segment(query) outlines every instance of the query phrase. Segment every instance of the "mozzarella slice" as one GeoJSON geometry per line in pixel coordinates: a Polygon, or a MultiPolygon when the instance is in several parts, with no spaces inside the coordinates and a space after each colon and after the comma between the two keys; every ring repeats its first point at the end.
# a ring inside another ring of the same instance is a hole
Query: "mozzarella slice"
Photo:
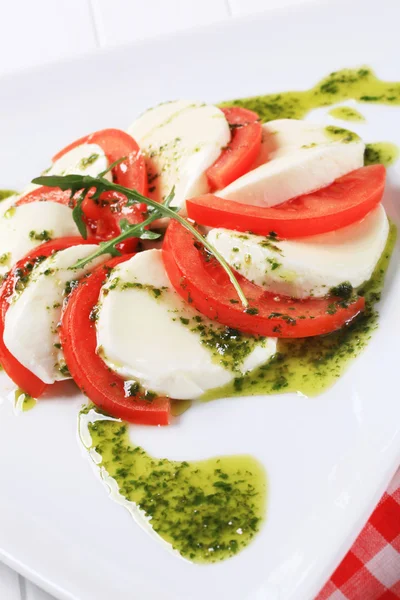
{"type": "Polygon", "coordinates": [[[102,148],[96,144],[89,144],[85,143],[75,147],[66,153],[56,161],[52,165],[46,174],[49,175],[66,175],[70,174],[89,175],[95,177],[101,172],[107,169],[108,165],[108,160],[102,148]]]}
{"type": "Polygon", "coordinates": [[[330,143],[334,140],[329,134],[327,128],[323,125],[302,120],[288,119],[278,119],[263,124],[262,129],[262,142],[260,151],[253,168],[255,168],[268,161],[308,146],[313,147],[330,143]]]}
{"type": "Polygon", "coordinates": [[[297,240],[276,241],[261,236],[242,234],[224,229],[213,229],[208,233],[207,238],[229,263],[234,268],[246,278],[269,291],[298,298],[321,297],[327,294],[330,289],[346,281],[357,287],[370,278],[377,263],[385,247],[389,230],[389,224],[384,208],[380,205],[359,222],[338,230],[297,240]]]}
{"type": "Polygon", "coordinates": [[[48,384],[70,378],[65,362],[63,353],[59,345],[58,325],[60,320],[63,300],[67,283],[79,279],[97,265],[107,259],[108,255],[103,256],[90,262],[82,269],[73,270],[69,269],[78,260],[86,257],[95,251],[99,246],[91,245],[79,245],[60,251],[46,259],[34,268],[27,284],[22,291],[16,291],[12,297],[5,317],[4,340],[5,345],[18,361],[44,382],[48,384]]]}
{"type": "Polygon", "coordinates": [[[9,206],[0,219],[0,275],[4,275],[12,265],[32,249],[48,239],[80,235],[72,216],[72,212],[69,207],[53,202],[32,202],[16,206],[9,206]]]}
{"type": "Polygon", "coordinates": [[[323,127],[313,125],[308,122],[292,120],[279,120],[264,124],[262,150],[255,168],[217,193],[220,197],[243,203],[265,207],[275,206],[297,196],[312,192],[329,185],[336,179],[354,170],[363,166],[365,145],[358,137],[331,139],[323,127]]]}
{"type": "MultiPolygon", "coordinates": [[[[102,148],[96,144],[87,144],[86,143],[78,146],[65,153],[65,154],[52,164],[53,165],[42,174],[47,176],[54,175],[68,175],[72,174],[83,175],[87,175],[95,177],[108,168],[109,164],[108,160],[102,148]]],[[[40,186],[31,183],[23,190],[22,197],[40,186]]],[[[107,173],[105,177],[110,180],[111,174],[107,173]]]]}
{"type": "Polygon", "coordinates": [[[267,362],[276,350],[276,338],[257,339],[239,334],[207,319],[185,302],[172,288],[164,269],[160,250],[148,250],[117,266],[102,291],[100,298],[100,307],[96,323],[98,352],[108,366],[125,379],[137,381],[146,389],[178,399],[197,399],[206,391],[226,384],[235,378],[267,362]],[[225,345],[230,345],[231,351],[226,350],[225,345]]]}
{"type": "Polygon", "coordinates": [[[183,208],[186,198],[205,193],[209,191],[205,170],[212,165],[219,156],[223,147],[230,142],[229,126],[222,111],[215,106],[180,100],[162,104],[145,112],[127,130],[139,144],[146,159],[149,181],[149,194],[152,199],[162,202],[175,185],[175,196],[171,206],[183,208]]]}

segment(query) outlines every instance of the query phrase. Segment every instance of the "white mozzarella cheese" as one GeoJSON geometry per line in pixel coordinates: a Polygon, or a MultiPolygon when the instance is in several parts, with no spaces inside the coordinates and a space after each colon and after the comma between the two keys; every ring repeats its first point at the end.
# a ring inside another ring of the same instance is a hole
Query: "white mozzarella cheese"
{"type": "Polygon", "coordinates": [[[107,254],[89,263],[83,268],[75,270],[69,269],[79,259],[87,257],[97,249],[97,245],[89,244],[74,246],[56,253],[42,262],[34,268],[27,284],[21,291],[16,291],[12,297],[5,317],[4,340],[5,345],[18,361],[44,382],[48,384],[70,378],[65,366],[64,354],[59,346],[58,324],[60,320],[63,300],[67,283],[72,280],[78,280],[98,264],[107,260],[107,254]]]}
{"type": "Polygon", "coordinates": [[[12,265],[33,248],[43,243],[45,237],[54,238],[80,235],[72,216],[72,212],[69,207],[53,202],[42,202],[38,201],[16,206],[12,205],[0,216],[0,275],[4,275],[12,265]]]}
{"type": "MultiPolygon", "coordinates": [[[[84,143],[67,152],[50,166],[43,174],[47,176],[54,175],[68,175],[72,174],[83,175],[87,175],[95,177],[107,169],[109,165],[108,160],[104,152],[100,146],[96,144],[88,144],[84,143]]],[[[22,197],[40,186],[31,183],[23,190],[22,197]]],[[[110,180],[111,175],[107,172],[106,177],[110,180]]]]}
{"type": "Polygon", "coordinates": [[[209,192],[209,188],[205,172],[219,156],[223,147],[230,142],[230,129],[223,112],[215,106],[180,100],[162,104],[145,112],[127,130],[137,142],[145,156],[149,180],[149,195],[153,200],[162,201],[175,185],[175,196],[172,205],[183,209],[186,198],[209,192]]]}
{"type": "Polygon", "coordinates": [[[206,391],[226,384],[246,372],[266,363],[276,351],[276,338],[255,339],[248,336],[230,337],[227,342],[238,353],[235,360],[232,352],[224,351],[224,333],[231,331],[205,318],[182,299],[171,286],[164,269],[160,250],[148,250],[117,266],[102,291],[98,318],[96,322],[98,353],[112,370],[128,380],[137,381],[146,389],[178,399],[197,399],[206,391]]]}
{"type": "Polygon", "coordinates": [[[365,144],[356,136],[349,141],[346,136],[332,139],[324,127],[304,121],[283,119],[269,122],[263,126],[263,138],[262,149],[253,169],[216,194],[220,197],[243,203],[267,207],[275,206],[297,196],[312,192],[329,185],[336,179],[364,165],[365,144]]]}
{"type": "Polygon", "coordinates": [[[331,142],[333,138],[329,135],[325,126],[320,124],[302,120],[290,119],[278,119],[266,123],[262,125],[262,140],[260,152],[254,164],[254,168],[268,161],[300,149],[306,146],[317,146],[331,142]]]}
{"type": "Polygon", "coordinates": [[[70,174],[85,175],[89,175],[95,177],[101,172],[107,169],[108,165],[108,160],[102,148],[96,144],[90,144],[84,143],[74,148],[67,152],[52,164],[46,175],[66,175],[70,174]]]}
{"type": "Polygon", "coordinates": [[[269,291],[298,298],[321,297],[327,294],[330,288],[334,287],[345,281],[350,282],[353,287],[357,287],[370,278],[377,263],[385,247],[389,230],[389,224],[384,208],[380,205],[359,222],[335,231],[294,240],[275,241],[261,236],[244,234],[224,229],[213,229],[208,233],[207,238],[230,264],[234,268],[246,278],[269,291]]]}

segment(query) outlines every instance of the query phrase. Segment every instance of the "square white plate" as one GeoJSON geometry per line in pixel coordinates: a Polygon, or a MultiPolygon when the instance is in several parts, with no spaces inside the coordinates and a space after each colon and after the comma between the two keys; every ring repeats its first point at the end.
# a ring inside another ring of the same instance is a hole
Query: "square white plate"
{"type": "MultiPolygon", "coordinates": [[[[398,244],[392,260],[380,309],[380,326],[368,348],[330,391],[313,400],[291,394],[273,397],[225,400],[195,407],[184,416],[179,425],[163,429],[136,428],[135,439],[153,454],[181,459],[203,458],[217,454],[248,453],[258,457],[267,468],[270,489],[267,521],[254,542],[235,558],[212,566],[192,565],[172,555],[140,529],[123,508],[110,501],[77,442],[77,413],[82,400],[71,386],[63,398],[42,400],[35,409],[17,418],[8,400],[0,406],[0,558],[61,599],[100,600],[191,600],[229,598],[233,600],[309,600],[317,593],[350,546],[387,485],[400,460],[400,403],[398,397],[398,341],[400,337],[400,281],[398,244]]],[[[400,8],[398,1],[365,2],[359,0],[307,6],[223,24],[110,51],[2,78],[0,82],[0,187],[21,187],[46,166],[52,153],[80,135],[105,127],[126,127],[141,110],[158,102],[181,97],[214,101],[267,92],[309,87],[334,69],[370,64],[383,79],[400,80],[398,56],[398,32],[400,8]]],[[[400,143],[400,109],[362,106],[362,112],[368,115],[368,124],[357,127],[367,141],[387,140],[400,143]]],[[[392,218],[400,224],[398,183],[400,173],[393,167],[385,203],[392,218]]]]}

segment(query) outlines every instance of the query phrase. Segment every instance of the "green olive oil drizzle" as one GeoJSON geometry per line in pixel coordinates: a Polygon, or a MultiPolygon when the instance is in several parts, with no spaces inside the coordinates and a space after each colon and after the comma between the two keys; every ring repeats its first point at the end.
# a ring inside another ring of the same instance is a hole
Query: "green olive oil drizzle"
{"type": "Polygon", "coordinates": [[[312,109],[329,106],[346,100],[353,99],[362,103],[375,104],[384,104],[392,106],[400,105],[400,82],[386,82],[379,79],[368,66],[357,69],[345,69],[331,73],[309,90],[299,91],[292,91],[270,94],[224,102],[223,105],[234,105],[253,110],[259,114],[263,122],[283,118],[303,119],[312,109]]]}
{"type": "Polygon", "coordinates": [[[4,200],[9,197],[18,194],[15,191],[6,189],[0,189],[0,203],[3,199],[4,200]]]}
{"type": "Polygon", "coordinates": [[[17,388],[14,393],[14,405],[17,412],[25,412],[29,411],[34,408],[37,402],[36,399],[27,394],[21,389],[17,388]]]}
{"type": "Polygon", "coordinates": [[[193,562],[212,563],[231,557],[247,546],[259,530],[265,513],[267,483],[264,468],[255,458],[246,455],[224,456],[194,462],[174,461],[152,457],[142,448],[131,442],[128,433],[128,425],[101,414],[87,406],[80,412],[80,432],[82,441],[101,470],[103,478],[107,480],[107,475],[117,483],[119,493],[128,501],[135,504],[150,519],[149,524],[157,534],[183,556],[193,562]]]}
{"type": "Polygon", "coordinates": [[[387,167],[395,163],[399,156],[399,148],[395,144],[388,142],[380,142],[374,143],[366,144],[366,147],[364,157],[364,161],[365,165],[378,164],[382,164],[387,167]]]}
{"type": "Polygon", "coordinates": [[[365,117],[357,110],[353,108],[346,106],[339,106],[334,108],[329,111],[329,115],[333,116],[333,117],[344,121],[361,122],[365,122],[365,117]]]}

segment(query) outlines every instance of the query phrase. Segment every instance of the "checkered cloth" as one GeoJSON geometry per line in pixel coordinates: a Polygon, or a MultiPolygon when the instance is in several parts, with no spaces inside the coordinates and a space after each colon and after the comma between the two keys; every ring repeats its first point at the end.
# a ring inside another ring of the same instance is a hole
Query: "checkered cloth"
{"type": "Polygon", "coordinates": [[[400,468],[356,541],[328,582],[315,600],[391,600],[400,599],[400,468]]]}

